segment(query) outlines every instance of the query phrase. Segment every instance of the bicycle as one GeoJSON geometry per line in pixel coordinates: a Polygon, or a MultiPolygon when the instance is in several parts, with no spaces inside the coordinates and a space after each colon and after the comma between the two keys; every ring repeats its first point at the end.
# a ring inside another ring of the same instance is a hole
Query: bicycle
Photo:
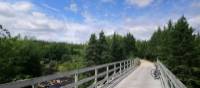
{"type": "Polygon", "coordinates": [[[152,75],[154,79],[160,79],[160,76],[161,74],[157,64],[155,64],[155,66],[156,68],[151,70],[151,75],[152,75]]]}

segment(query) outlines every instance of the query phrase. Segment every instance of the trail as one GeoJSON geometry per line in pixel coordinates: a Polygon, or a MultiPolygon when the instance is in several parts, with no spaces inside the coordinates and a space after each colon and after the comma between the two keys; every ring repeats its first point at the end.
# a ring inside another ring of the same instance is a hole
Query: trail
{"type": "Polygon", "coordinates": [[[139,67],[129,75],[125,78],[113,88],[162,88],[160,80],[156,80],[152,77],[151,72],[152,69],[155,69],[155,67],[153,63],[145,60],[141,60],[141,63],[139,67]]]}

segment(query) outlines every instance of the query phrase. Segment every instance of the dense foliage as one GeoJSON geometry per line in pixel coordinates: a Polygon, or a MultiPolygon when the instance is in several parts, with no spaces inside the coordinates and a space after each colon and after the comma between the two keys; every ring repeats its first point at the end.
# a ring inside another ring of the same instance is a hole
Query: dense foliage
{"type": "Polygon", "coordinates": [[[199,49],[200,43],[200,38],[199,34],[195,34],[193,28],[189,26],[189,25],[185,17],[183,15],[177,22],[173,23],[171,22],[173,21],[169,21],[167,26],[162,29],[159,27],[157,31],[155,32],[154,33],[149,41],[138,41],[136,44],[139,52],[138,56],[149,59],[150,60],[154,60],[154,62],[157,58],[163,61],[168,67],[183,83],[187,85],[188,88],[200,88],[200,51],[200,47],[199,49]]]}
{"type": "Polygon", "coordinates": [[[99,39],[97,39],[95,34],[92,34],[90,38],[90,40],[86,49],[86,59],[87,59],[89,63],[87,64],[91,65],[95,65],[102,64],[110,62],[122,60],[126,59],[130,57],[133,57],[135,52],[136,52],[135,41],[135,39],[132,34],[128,33],[127,36],[122,36],[115,33],[111,36],[105,37],[103,30],[99,35],[99,39]]]}
{"type": "Polygon", "coordinates": [[[61,43],[51,42],[39,41],[25,38],[23,39],[18,36],[14,37],[11,37],[9,32],[1,26],[0,27],[0,55],[0,83],[10,82],[8,81],[23,79],[35,77],[43,75],[51,74],[58,71],[69,70],[84,66],[83,56],[83,52],[84,46],[82,45],[73,44],[61,43]],[[77,65],[76,61],[77,62],[82,65],[75,66],[77,65]],[[66,64],[66,63],[70,63],[71,64],[66,64]],[[65,66],[64,68],[62,67],[65,66]]]}
{"type": "Polygon", "coordinates": [[[39,76],[44,75],[51,74],[60,71],[64,71],[71,70],[84,67],[86,66],[97,65],[119,60],[126,59],[128,55],[129,57],[130,52],[133,52],[135,48],[134,45],[135,41],[134,37],[130,33],[125,37],[118,35],[111,36],[107,37],[105,36],[103,31],[99,34],[99,38],[97,39],[95,34],[92,34],[88,44],[84,45],[80,44],[74,44],[62,43],[52,42],[40,41],[36,40],[26,37],[23,38],[19,36],[11,37],[11,35],[9,31],[1,26],[0,27],[0,79],[0,83],[4,83],[7,82],[21,79],[25,79],[39,76]],[[126,50],[127,47],[130,50],[126,50]],[[128,47],[123,46],[125,45],[128,46],[128,47]],[[127,52],[127,54],[124,53],[127,52]]]}

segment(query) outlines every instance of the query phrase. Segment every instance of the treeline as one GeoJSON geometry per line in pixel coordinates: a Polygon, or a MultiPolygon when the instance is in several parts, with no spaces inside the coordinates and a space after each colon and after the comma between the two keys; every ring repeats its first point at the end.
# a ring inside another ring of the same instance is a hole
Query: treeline
{"type": "Polygon", "coordinates": [[[0,79],[0,83],[4,83],[16,80],[26,79],[40,76],[54,73],[60,71],[67,71],[84,67],[89,66],[102,64],[126,59],[132,56],[134,56],[134,52],[136,51],[135,44],[135,39],[132,34],[128,33],[125,37],[117,34],[116,33],[112,36],[105,36],[103,31],[99,34],[99,38],[97,39],[96,35],[92,34],[88,44],[74,44],[64,43],[52,42],[42,41],[36,40],[32,38],[16,36],[12,37],[9,31],[0,25],[0,79]]]}
{"type": "Polygon", "coordinates": [[[183,16],[175,22],[169,21],[167,25],[163,27],[164,28],[159,27],[156,32],[154,32],[150,40],[146,41],[139,41],[135,44],[138,49],[139,54],[138,55],[142,58],[146,58],[155,62],[157,58],[163,61],[167,66],[183,83],[187,85],[188,88],[200,88],[200,37],[199,33],[195,33],[193,28],[189,25],[185,17],[183,16]]]}
{"type": "Polygon", "coordinates": [[[111,62],[123,60],[130,58],[135,56],[137,49],[136,51],[135,43],[135,39],[133,35],[129,33],[125,36],[122,36],[115,33],[111,36],[105,36],[103,31],[101,31],[99,35],[99,38],[97,38],[95,34],[92,34],[89,41],[88,45],[86,49],[86,53],[85,57],[89,63],[87,64],[90,65],[97,65],[111,62]]]}
{"type": "Polygon", "coordinates": [[[25,37],[26,38],[22,38],[19,36],[11,37],[11,35],[7,29],[4,29],[1,25],[0,28],[0,77],[0,83],[3,83],[21,79],[25,79],[54,73],[54,72],[63,71],[74,69],[83,66],[84,65],[77,65],[77,61],[80,64],[84,63],[83,60],[83,53],[84,45],[78,44],[59,43],[53,42],[39,41],[25,37]]]}

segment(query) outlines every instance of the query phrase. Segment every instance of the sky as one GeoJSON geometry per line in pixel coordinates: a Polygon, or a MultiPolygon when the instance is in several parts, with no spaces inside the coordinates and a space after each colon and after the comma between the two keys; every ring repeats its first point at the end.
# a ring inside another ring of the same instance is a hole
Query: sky
{"type": "Polygon", "coordinates": [[[136,39],[141,40],[149,40],[154,31],[156,31],[159,26],[163,27],[171,19],[174,23],[179,18],[184,15],[188,20],[190,24],[195,30],[195,32],[200,32],[200,0],[0,0],[0,24],[9,30],[13,36],[18,35],[32,37],[39,40],[75,43],[84,43],[88,41],[91,34],[94,33],[98,34],[102,29],[105,33],[105,35],[111,35],[115,32],[119,34],[124,35],[129,32],[133,34],[136,39]]]}

